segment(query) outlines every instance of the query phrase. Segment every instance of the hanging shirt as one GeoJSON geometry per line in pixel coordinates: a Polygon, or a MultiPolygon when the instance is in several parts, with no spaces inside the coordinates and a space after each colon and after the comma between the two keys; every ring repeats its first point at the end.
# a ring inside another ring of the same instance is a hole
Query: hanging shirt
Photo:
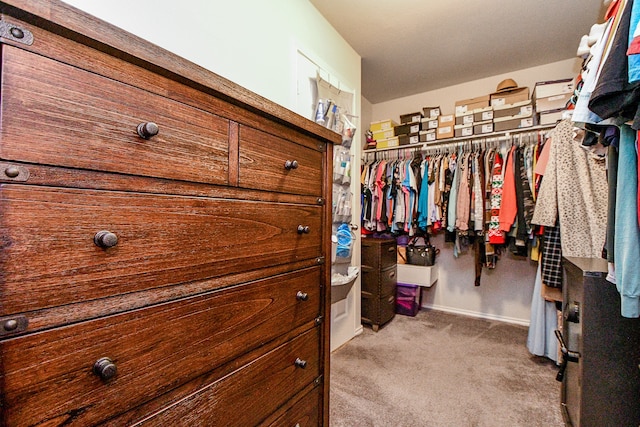
{"type": "Polygon", "coordinates": [[[488,232],[490,244],[505,244],[505,234],[500,229],[499,215],[502,201],[503,183],[503,174],[502,176],[503,160],[501,154],[496,151],[492,175],[493,175],[491,197],[491,217],[488,232]]]}
{"type": "Polygon", "coordinates": [[[421,162],[421,184],[419,197],[418,202],[418,227],[422,230],[427,230],[428,205],[429,189],[428,182],[428,163],[426,159],[421,162]]]}
{"type": "Polygon", "coordinates": [[[453,175],[453,179],[450,193],[449,198],[448,210],[447,225],[447,230],[452,233],[455,230],[456,222],[457,198],[459,182],[460,182],[460,170],[458,158],[461,160],[462,154],[461,152],[457,157],[452,157],[450,164],[450,168],[453,175]]]}
{"type": "Polygon", "coordinates": [[[535,207],[532,223],[545,226],[554,226],[559,217],[562,252],[564,256],[585,257],[601,257],[606,233],[608,191],[604,159],[582,148],[580,143],[573,140],[573,124],[565,119],[557,125],[553,133],[548,162],[535,207]]]}
{"type": "Polygon", "coordinates": [[[470,185],[469,187],[470,154],[466,154],[461,159],[459,167],[461,173],[458,191],[458,197],[456,209],[456,228],[461,231],[467,231],[469,227],[468,226],[470,210],[470,185]]]}
{"type": "Polygon", "coordinates": [[[510,150],[504,165],[503,171],[504,175],[502,197],[499,216],[499,229],[507,234],[514,223],[517,212],[517,205],[515,185],[514,154],[516,148],[514,145],[510,150]]]}

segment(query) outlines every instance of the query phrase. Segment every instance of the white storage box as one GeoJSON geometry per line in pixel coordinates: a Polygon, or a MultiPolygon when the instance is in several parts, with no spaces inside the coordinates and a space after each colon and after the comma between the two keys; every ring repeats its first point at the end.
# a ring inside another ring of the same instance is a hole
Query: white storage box
{"type": "Polygon", "coordinates": [[[397,264],[397,282],[399,283],[416,285],[424,287],[431,287],[436,282],[438,275],[437,265],[429,266],[422,266],[406,264],[397,264]]]}

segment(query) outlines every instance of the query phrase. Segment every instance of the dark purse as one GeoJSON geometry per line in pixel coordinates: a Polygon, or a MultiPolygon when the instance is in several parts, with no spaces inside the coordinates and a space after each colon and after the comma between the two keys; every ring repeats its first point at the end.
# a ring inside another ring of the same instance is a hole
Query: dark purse
{"type": "Polygon", "coordinates": [[[438,250],[428,242],[428,238],[426,239],[423,238],[424,244],[418,244],[418,236],[416,236],[407,244],[406,251],[406,255],[407,263],[411,265],[429,266],[433,266],[435,262],[435,257],[439,250],[438,250]]]}

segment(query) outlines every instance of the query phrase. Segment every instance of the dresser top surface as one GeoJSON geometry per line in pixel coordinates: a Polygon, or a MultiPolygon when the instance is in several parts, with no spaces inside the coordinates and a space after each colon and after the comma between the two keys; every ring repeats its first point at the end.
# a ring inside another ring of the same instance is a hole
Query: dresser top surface
{"type": "Polygon", "coordinates": [[[213,95],[256,113],[332,143],[338,143],[342,140],[340,135],[301,116],[296,113],[226,79],[173,53],[63,2],[58,0],[8,0],[0,2],[0,11],[5,17],[10,16],[40,27],[54,33],[62,34],[67,38],[91,46],[96,49],[107,52],[122,59],[213,95]]]}

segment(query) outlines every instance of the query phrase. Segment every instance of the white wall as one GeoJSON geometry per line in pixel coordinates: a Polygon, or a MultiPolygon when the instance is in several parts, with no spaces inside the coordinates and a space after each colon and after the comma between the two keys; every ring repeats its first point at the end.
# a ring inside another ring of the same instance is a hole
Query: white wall
{"type": "MultiPolygon", "coordinates": [[[[306,95],[297,91],[309,91],[308,83],[304,81],[309,69],[298,70],[302,63],[300,53],[319,67],[331,83],[340,82],[341,87],[353,92],[355,102],[354,115],[360,116],[361,91],[361,58],[307,0],[181,0],[64,0],[68,3],[187,59],[309,119],[309,107],[298,101],[306,95]]],[[[336,348],[361,331],[359,301],[359,278],[346,303],[341,306],[347,313],[341,317],[342,321],[332,324],[331,349],[336,348]]],[[[360,153],[360,132],[356,132],[351,153],[360,153]]],[[[359,169],[359,156],[355,154],[354,170],[359,169]]],[[[355,194],[353,206],[359,207],[359,194],[355,194]]],[[[362,125],[358,118],[352,120],[359,129],[362,125]]],[[[360,213],[357,208],[354,214],[356,224],[360,213]]],[[[359,250],[355,250],[354,258],[359,260],[359,250]]],[[[332,306],[332,320],[335,311],[332,306]]]]}
{"type": "Polygon", "coordinates": [[[355,92],[357,103],[356,112],[359,112],[360,96],[360,57],[308,1],[292,0],[223,0],[64,0],[68,3],[183,57],[232,81],[284,107],[296,112],[296,75],[297,51],[301,50],[355,92]]]}
{"type": "MultiPolygon", "coordinates": [[[[474,263],[474,253],[472,249],[457,258],[453,258],[452,243],[445,243],[442,235],[436,237],[431,241],[442,251],[437,260],[438,268],[438,280],[432,288],[423,290],[422,306],[485,318],[497,319],[520,324],[529,324],[531,310],[530,310],[536,271],[536,263],[504,253],[494,270],[483,269],[480,287],[474,287],[475,270],[474,263]]],[[[421,110],[426,106],[440,106],[444,114],[453,114],[455,101],[485,95],[494,92],[498,83],[507,78],[512,78],[521,86],[526,86],[533,90],[535,82],[565,78],[574,78],[579,72],[582,61],[576,58],[465,83],[372,105],[369,122],[388,119],[399,121],[399,115],[421,110]]]]}

